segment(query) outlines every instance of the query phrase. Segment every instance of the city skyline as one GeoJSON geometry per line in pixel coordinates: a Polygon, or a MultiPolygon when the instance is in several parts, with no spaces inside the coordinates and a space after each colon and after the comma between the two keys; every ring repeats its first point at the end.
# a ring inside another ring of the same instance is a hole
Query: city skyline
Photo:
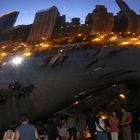
{"type": "MultiPolygon", "coordinates": [[[[95,5],[105,5],[107,8],[109,12],[113,12],[115,14],[120,10],[117,5],[115,1],[116,0],[93,0],[95,1],[88,0],[84,1],[86,0],[78,0],[74,2],[72,1],[74,0],[69,1],[69,2],[65,0],[47,0],[49,1],[42,0],[42,2],[38,1],[34,1],[34,6],[33,4],[31,8],[31,3],[32,5],[33,1],[27,1],[27,0],[20,2],[18,0],[12,1],[6,0],[2,2],[0,2],[0,14],[4,14],[12,10],[16,10],[20,12],[17,21],[15,25],[24,24],[32,24],[35,16],[35,14],[38,10],[47,9],[54,5],[56,5],[58,8],[61,15],[65,14],[67,19],[67,21],[69,21],[74,17],[80,17],[82,24],[85,20],[86,15],[90,12],[92,12],[95,7],[95,5]],[[79,5],[80,2],[80,7],[79,5]],[[8,2],[8,6],[7,4],[8,2]]],[[[125,0],[125,1],[130,7],[132,9],[138,13],[138,15],[140,10],[138,6],[139,4],[140,6],[140,1],[136,0],[135,2],[132,2],[132,0],[125,0]]]]}

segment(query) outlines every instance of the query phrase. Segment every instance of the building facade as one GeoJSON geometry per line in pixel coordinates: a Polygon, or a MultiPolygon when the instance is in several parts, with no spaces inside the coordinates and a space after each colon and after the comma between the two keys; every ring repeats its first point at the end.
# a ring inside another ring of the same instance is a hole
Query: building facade
{"type": "Polygon", "coordinates": [[[114,18],[113,13],[108,13],[107,10],[104,5],[97,5],[95,9],[92,13],[92,18],[91,16],[92,20],[92,26],[90,34],[91,32],[91,34],[102,33],[107,33],[112,32],[112,31],[114,27],[114,20],[115,22],[114,18]]]}
{"type": "Polygon", "coordinates": [[[140,19],[138,15],[132,10],[129,7],[123,0],[116,0],[116,2],[120,8],[121,10],[117,15],[116,31],[123,32],[130,32],[140,34],[140,19]]]}
{"type": "Polygon", "coordinates": [[[17,19],[19,12],[17,11],[12,11],[5,14],[1,15],[0,16],[0,30],[2,30],[13,27],[17,19]]]}
{"type": "Polygon", "coordinates": [[[35,18],[33,24],[31,28],[31,30],[29,34],[28,41],[30,43],[36,41],[42,37],[44,37],[48,40],[50,40],[54,30],[56,26],[60,16],[60,14],[57,8],[57,7],[54,6],[49,9],[47,10],[42,10],[36,13],[35,18]]]}

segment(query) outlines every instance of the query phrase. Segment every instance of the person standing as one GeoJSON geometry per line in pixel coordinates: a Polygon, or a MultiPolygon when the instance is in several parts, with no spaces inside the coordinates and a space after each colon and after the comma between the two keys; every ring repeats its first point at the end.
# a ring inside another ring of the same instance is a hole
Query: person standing
{"type": "Polygon", "coordinates": [[[114,140],[118,140],[119,124],[119,118],[117,116],[115,111],[113,111],[112,113],[112,117],[111,115],[109,122],[110,121],[111,135],[111,139],[114,140]]]}
{"type": "Polygon", "coordinates": [[[135,110],[132,114],[133,121],[132,122],[132,131],[134,139],[135,140],[140,140],[140,113],[135,110]]]}
{"type": "Polygon", "coordinates": [[[123,108],[121,109],[122,115],[121,125],[122,127],[123,139],[126,140],[132,140],[132,134],[131,129],[132,117],[130,112],[127,112],[125,108],[123,108]]]}
{"type": "Polygon", "coordinates": [[[27,115],[23,115],[20,120],[21,125],[18,126],[15,131],[15,140],[40,140],[37,130],[34,125],[29,124],[29,119],[27,115]]]}
{"type": "Polygon", "coordinates": [[[106,130],[105,122],[103,118],[103,112],[101,111],[99,111],[98,116],[99,116],[98,119],[97,118],[95,125],[96,123],[96,129],[97,133],[96,140],[108,140],[108,139],[107,135],[106,130]]]}
{"type": "Polygon", "coordinates": [[[96,124],[95,126],[96,116],[92,113],[90,113],[87,118],[86,120],[87,126],[91,136],[91,139],[94,140],[96,139],[96,133],[95,135],[96,129],[96,124]]]}
{"type": "Polygon", "coordinates": [[[77,129],[76,118],[75,114],[72,114],[72,116],[68,118],[67,123],[69,134],[69,140],[71,140],[73,137],[73,140],[77,140],[77,129]]]}

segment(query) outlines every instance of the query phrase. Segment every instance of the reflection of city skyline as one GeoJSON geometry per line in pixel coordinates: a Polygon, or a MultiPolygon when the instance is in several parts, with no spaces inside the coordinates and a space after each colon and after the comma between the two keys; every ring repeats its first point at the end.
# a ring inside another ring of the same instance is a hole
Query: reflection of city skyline
{"type": "Polygon", "coordinates": [[[104,5],[96,5],[95,9],[93,9],[89,14],[88,12],[85,18],[85,23],[83,24],[80,23],[80,18],[73,18],[72,17],[71,22],[66,22],[66,15],[61,15],[58,8],[55,6],[45,10],[39,10],[35,15],[34,21],[32,25],[23,25],[15,27],[13,27],[14,23],[15,23],[17,18],[18,12],[16,13],[14,10],[14,15],[13,17],[13,12],[1,16],[0,21],[1,37],[1,41],[12,40],[17,40],[19,39],[24,40],[30,43],[37,42],[43,37],[47,40],[53,40],[61,38],[71,38],[75,36],[76,35],[80,34],[85,36],[92,35],[99,33],[103,33],[120,32],[124,33],[125,32],[129,32],[139,34],[140,32],[140,17],[122,0],[116,0],[117,5],[118,5],[121,10],[115,16],[112,12],[111,14],[104,5]]]}
{"type": "MultiPolygon", "coordinates": [[[[112,12],[116,14],[119,10],[119,9],[115,3],[115,0],[98,0],[90,1],[92,0],[82,1],[84,0],[71,1],[71,2],[63,0],[59,0],[61,1],[60,3],[58,0],[54,1],[54,0],[51,1],[47,0],[49,1],[42,0],[41,2],[39,1],[33,1],[34,5],[32,5],[32,4],[32,0],[30,1],[24,0],[26,1],[21,1],[19,6],[19,1],[16,2],[16,0],[14,1],[8,1],[8,6],[6,1],[1,2],[0,7],[1,11],[0,14],[3,14],[10,10],[15,10],[20,11],[20,13],[18,18],[16,22],[16,25],[23,24],[31,24],[33,21],[34,16],[36,12],[37,11],[41,9],[45,9],[55,5],[57,6],[60,12],[60,13],[68,15],[67,16],[67,21],[70,21],[72,17],[80,17],[83,24],[86,14],[89,12],[98,4],[102,4],[106,6],[108,10],[108,11],[112,12]],[[84,12],[81,12],[81,8],[82,10],[84,12]],[[30,7],[32,6],[32,8],[30,7]],[[15,4],[12,4],[13,3],[15,4]]],[[[138,13],[139,13],[140,9],[139,9],[138,5],[140,5],[140,1],[136,0],[136,1],[125,0],[126,3],[128,3],[128,5],[138,13]]]]}

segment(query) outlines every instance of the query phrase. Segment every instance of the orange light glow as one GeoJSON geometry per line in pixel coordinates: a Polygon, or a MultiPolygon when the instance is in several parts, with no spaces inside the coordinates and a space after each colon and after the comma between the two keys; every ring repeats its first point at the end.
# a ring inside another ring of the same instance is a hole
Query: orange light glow
{"type": "Polygon", "coordinates": [[[120,43],[120,45],[126,45],[130,44],[130,42],[126,42],[128,41],[120,43]]]}
{"type": "Polygon", "coordinates": [[[121,94],[119,95],[120,99],[124,99],[122,100],[126,99],[126,96],[124,94],[121,94]]]}
{"type": "Polygon", "coordinates": [[[48,44],[45,44],[41,47],[46,48],[47,48],[51,45],[48,44]]]}
{"type": "Polygon", "coordinates": [[[29,57],[33,54],[30,52],[26,52],[25,51],[24,56],[29,57]]]}
{"type": "Polygon", "coordinates": [[[113,41],[117,39],[117,36],[113,36],[115,37],[112,37],[108,40],[113,41]]]}
{"type": "Polygon", "coordinates": [[[135,41],[139,40],[137,39],[139,38],[133,38],[130,40],[135,41]]]}
{"type": "Polygon", "coordinates": [[[81,37],[82,35],[83,34],[78,34],[78,37],[81,37]]]}
{"type": "Polygon", "coordinates": [[[93,41],[97,42],[102,40],[100,38],[96,38],[91,41],[95,42],[93,41]]]}
{"type": "Polygon", "coordinates": [[[4,52],[0,54],[2,55],[0,56],[4,57],[8,54],[4,52]]]}

